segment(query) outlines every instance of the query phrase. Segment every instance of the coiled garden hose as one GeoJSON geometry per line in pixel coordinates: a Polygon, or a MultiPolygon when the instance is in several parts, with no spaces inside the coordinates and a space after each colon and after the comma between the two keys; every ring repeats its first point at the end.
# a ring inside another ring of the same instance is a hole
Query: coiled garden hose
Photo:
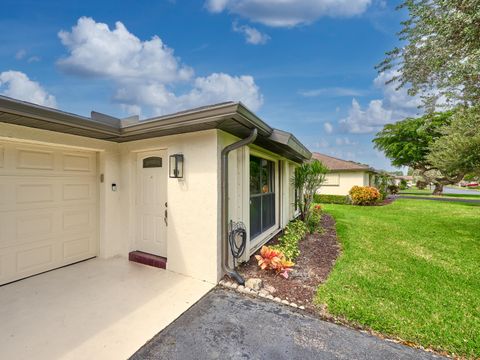
{"type": "Polygon", "coordinates": [[[232,255],[234,268],[235,268],[237,259],[241,258],[245,251],[246,247],[247,239],[247,235],[246,228],[243,222],[236,222],[230,221],[230,229],[228,239],[230,250],[232,255]]]}

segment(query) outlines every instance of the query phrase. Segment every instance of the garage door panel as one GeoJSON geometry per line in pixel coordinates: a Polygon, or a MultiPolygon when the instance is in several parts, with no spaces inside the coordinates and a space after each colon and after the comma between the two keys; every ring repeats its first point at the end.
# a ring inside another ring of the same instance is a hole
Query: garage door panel
{"type": "Polygon", "coordinates": [[[79,200],[86,201],[91,201],[95,199],[95,193],[94,189],[96,184],[88,183],[67,183],[63,185],[63,191],[62,200],[65,201],[79,200]]]}
{"type": "Polygon", "coordinates": [[[5,149],[3,162],[4,168],[0,170],[0,284],[9,282],[95,256],[98,250],[98,199],[96,165],[96,154],[92,152],[53,148],[19,145],[11,143],[0,143],[0,159],[2,154],[1,149],[5,149]]]}
{"type": "Polygon", "coordinates": [[[52,151],[47,151],[31,149],[27,149],[17,148],[16,151],[15,169],[40,170],[54,170],[55,162],[55,153],[52,151]]]}
{"type": "Polygon", "coordinates": [[[16,200],[17,204],[43,203],[51,203],[55,201],[55,197],[54,184],[48,183],[33,183],[28,183],[20,184],[16,186],[16,200]]]}
{"type": "Polygon", "coordinates": [[[83,173],[94,174],[96,170],[95,167],[95,158],[92,154],[72,153],[64,153],[63,156],[63,166],[62,170],[66,172],[72,172],[83,173]]]}
{"type": "Polygon", "coordinates": [[[63,231],[83,231],[86,229],[96,229],[96,212],[94,208],[87,208],[85,209],[77,209],[63,212],[62,217],[62,227],[63,231]]]}

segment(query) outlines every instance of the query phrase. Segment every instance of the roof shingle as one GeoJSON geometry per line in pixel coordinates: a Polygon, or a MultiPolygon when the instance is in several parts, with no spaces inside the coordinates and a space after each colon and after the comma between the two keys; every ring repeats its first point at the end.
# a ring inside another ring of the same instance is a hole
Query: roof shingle
{"type": "Polygon", "coordinates": [[[368,165],[359,163],[351,161],[348,161],[329,156],[321,153],[313,152],[312,155],[312,159],[316,159],[322,162],[329,170],[334,171],[362,171],[360,170],[367,171],[373,171],[375,170],[368,165]]]}

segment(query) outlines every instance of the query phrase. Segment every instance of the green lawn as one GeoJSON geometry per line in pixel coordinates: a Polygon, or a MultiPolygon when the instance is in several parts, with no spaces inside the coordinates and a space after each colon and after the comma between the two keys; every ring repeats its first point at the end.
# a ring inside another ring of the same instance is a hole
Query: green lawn
{"type": "Polygon", "coordinates": [[[474,358],[480,358],[480,207],[475,204],[435,202],[405,199],[401,199],[388,206],[376,207],[362,207],[343,205],[324,205],[327,212],[334,216],[337,222],[337,230],[343,248],[343,252],[326,283],[318,288],[317,303],[327,303],[329,312],[390,336],[448,352],[474,358]]]}

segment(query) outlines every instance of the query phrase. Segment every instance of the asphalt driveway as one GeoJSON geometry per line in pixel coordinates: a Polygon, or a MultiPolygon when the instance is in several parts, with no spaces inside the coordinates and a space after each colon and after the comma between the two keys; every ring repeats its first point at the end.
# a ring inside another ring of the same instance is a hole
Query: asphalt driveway
{"type": "Polygon", "coordinates": [[[253,299],[225,289],[217,288],[212,291],[135,353],[131,359],[242,359],[383,359],[437,359],[442,358],[426,352],[383,340],[351,329],[323,321],[284,305],[261,299],[253,299]]]}

